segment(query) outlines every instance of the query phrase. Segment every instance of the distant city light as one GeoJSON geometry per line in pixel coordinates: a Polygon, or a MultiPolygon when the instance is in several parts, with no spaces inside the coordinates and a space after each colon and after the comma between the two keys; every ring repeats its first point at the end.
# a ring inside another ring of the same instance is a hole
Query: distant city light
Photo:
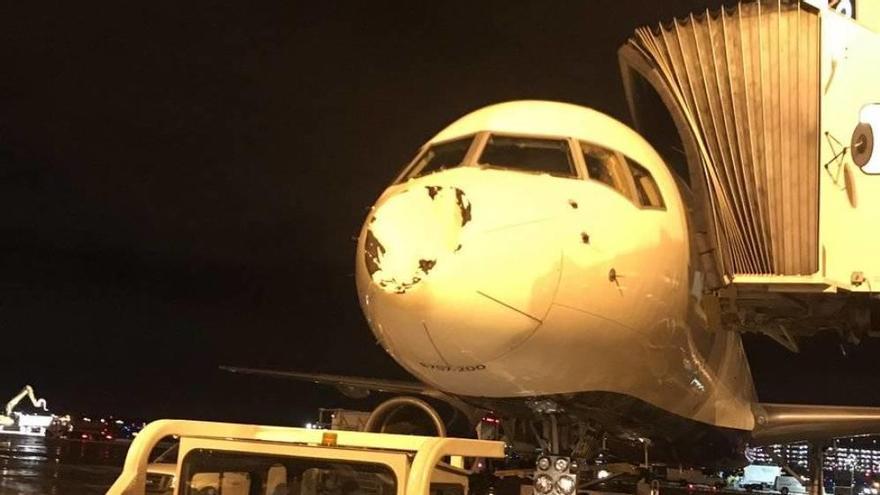
{"type": "MultiPolygon", "coordinates": [[[[825,452],[825,470],[852,470],[867,475],[880,471],[880,450],[873,446],[876,441],[872,439],[871,448],[864,448],[854,444],[854,439],[840,439],[840,441],[844,446],[829,447],[825,452]]],[[[806,467],[809,463],[809,446],[803,443],[784,445],[771,445],[763,448],[749,449],[748,454],[750,462],[760,464],[775,464],[774,458],[781,458],[790,464],[806,467]]],[[[878,494],[880,494],[880,486],[878,486],[878,494]]],[[[866,493],[863,495],[876,495],[866,493]]]]}

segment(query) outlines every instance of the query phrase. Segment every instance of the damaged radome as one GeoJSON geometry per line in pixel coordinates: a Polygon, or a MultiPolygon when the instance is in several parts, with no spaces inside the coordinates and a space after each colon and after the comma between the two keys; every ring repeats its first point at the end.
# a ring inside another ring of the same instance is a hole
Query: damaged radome
{"type": "Polygon", "coordinates": [[[461,235],[466,225],[472,221],[472,206],[465,193],[460,188],[444,186],[427,186],[403,191],[390,198],[377,208],[368,222],[364,248],[364,263],[373,282],[385,291],[402,294],[410,290],[422,281],[442,263],[444,257],[453,255],[462,249],[461,235]]]}

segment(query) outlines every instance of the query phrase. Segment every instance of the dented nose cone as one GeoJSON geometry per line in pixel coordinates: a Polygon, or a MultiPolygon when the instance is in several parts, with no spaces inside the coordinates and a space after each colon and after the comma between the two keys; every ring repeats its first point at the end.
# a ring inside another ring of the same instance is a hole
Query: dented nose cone
{"type": "Polygon", "coordinates": [[[416,286],[440,263],[460,249],[463,228],[471,221],[471,206],[463,191],[455,187],[427,186],[405,191],[392,197],[379,207],[369,221],[366,234],[363,260],[372,282],[386,291],[402,294],[416,286]]]}
{"type": "Polygon", "coordinates": [[[414,184],[387,197],[378,204],[362,232],[358,264],[358,283],[361,302],[370,325],[388,352],[406,367],[413,369],[443,369],[484,366],[523,344],[539,329],[555,295],[561,267],[560,249],[548,249],[547,221],[521,221],[515,205],[528,197],[503,187],[475,184],[434,181],[430,183],[414,184]]]}

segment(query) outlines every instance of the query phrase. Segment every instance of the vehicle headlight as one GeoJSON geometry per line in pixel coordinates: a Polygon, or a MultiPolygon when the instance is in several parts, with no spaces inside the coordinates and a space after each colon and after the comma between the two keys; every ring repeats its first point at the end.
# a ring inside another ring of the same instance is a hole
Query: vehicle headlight
{"type": "Polygon", "coordinates": [[[597,472],[597,478],[599,479],[603,479],[609,477],[610,473],[606,470],[602,469],[597,472]]]}
{"type": "Polygon", "coordinates": [[[537,461],[537,465],[538,469],[544,471],[550,468],[551,464],[550,458],[546,457],[539,457],[537,461]]]}
{"type": "Polygon", "coordinates": [[[534,485],[535,491],[541,494],[547,494],[551,492],[553,488],[553,481],[550,476],[545,474],[541,474],[535,478],[534,485]]]}
{"type": "Polygon", "coordinates": [[[554,466],[557,471],[563,472],[567,470],[569,465],[569,461],[565,458],[560,457],[555,460],[554,466]]]}
{"type": "Polygon", "coordinates": [[[575,480],[572,476],[564,475],[559,478],[556,483],[556,487],[559,492],[563,495],[570,495],[574,493],[575,489],[575,480]]]}

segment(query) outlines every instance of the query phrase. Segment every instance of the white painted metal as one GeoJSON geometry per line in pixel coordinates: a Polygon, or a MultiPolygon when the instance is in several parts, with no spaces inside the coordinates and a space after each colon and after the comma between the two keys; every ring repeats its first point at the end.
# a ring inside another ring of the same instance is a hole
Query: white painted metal
{"type": "Polygon", "coordinates": [[[483,132],[538,135],[585,141],[622,153],[647,168],[656,180],[667,208],[646,209],[601,182],[474,166],[459,167],[391,185],[380,197],[366,221],[358,243],[356,270],[360,300],[370,325],[385,349],[404,367],[421,380],[448,393],[465,396],[523,398],[551,394],[602,391],[629,395],[681,416],[719,426],[749,430],[754,426],[750,408],[755,396],[738,334],[707,332],[698,308],[701,275],[692,273],[684,207],[674,179],[656,152],[636,133],[618,121],[591,109],[553,102],[523,101],[490,106],[472,113],[449,126],[427,143],[483,132]],[[383,244],[382,258],[419,274],[417,282],[405,290],[390,290],[375,283],[364,261],[368,230],[383,244]],[[452,198],[428,197],[428,186],[445,191],[462,191],[470,204],[472,219],[464,225],[452,198]],[[416,272],[420,253],[428,253],[436,263],[429,273],[416,272]]]}
{"type": "Polygon", "coordinates": [[[208,446],[215,449],[239,452],[268,453],[315,458],[331,458],[365,462],[381,462],[389,466],[397,475],[401,495],[427,495],[431,476],[441,458],[451,456],[504,458],[504,444],[500,442],[445,437],[441,438],[409,435],[382,434],[350,431],[339,431],[181,420],[159,420],[148,424],[136,437],[129,448],[122,472],[107,494],[143,495],[149,454],[159,441],[173,435],[181,438],[182,448],[178,459],[184,459],[186,450],[208,446]],[[326,445],[327,434],[333,436],[334,446],[326,445]],[[425,469],[426,473],[418,474],[419,469],[425,469]]]}
{"type": "MultiPolygon", "coordinates": [[[[844,146],[850,146],[850,139],[866,105],[880,102],[880,35],[832,11],[824,10],[820,13],[822,46],[821,69],[821,131],[820,164],[827,164],[820,173],[820,274],[833,285],[850,291],[871,292],[880,291],[880,259],[877,255],[880,239],[880,175],[869,175],[853,164],[850,155],[846,153],[835,159],[844,146]]],[[[875,144],[875,153],[880,152],[875,144]]]]}

